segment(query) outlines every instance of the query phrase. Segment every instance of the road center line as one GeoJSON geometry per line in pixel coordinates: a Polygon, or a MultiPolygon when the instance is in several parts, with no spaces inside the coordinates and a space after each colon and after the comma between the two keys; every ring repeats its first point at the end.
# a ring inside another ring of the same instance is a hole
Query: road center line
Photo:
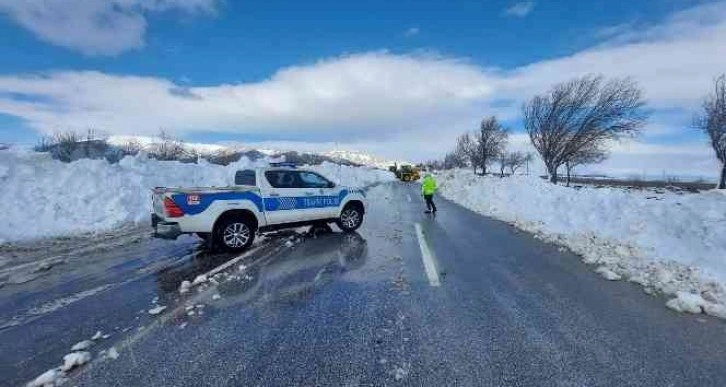
{"type": "Polygon", "coordinates": [[[440,281],[437,268],[434,261],[433,256],[424,235],[420,224],[416,222],[415,228],[421,252],[424,266],[427,276],[431,286],[436,287],[440,287],[440,281]]]}

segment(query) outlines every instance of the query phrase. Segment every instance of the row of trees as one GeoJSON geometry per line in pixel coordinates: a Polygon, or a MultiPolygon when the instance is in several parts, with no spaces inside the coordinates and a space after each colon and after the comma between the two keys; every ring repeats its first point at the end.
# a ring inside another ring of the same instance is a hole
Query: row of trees
{"type": "Polygon", "coordinates": [[[458,138],[456,149],[444,157],[443,168],[449,168],[469,166],[473,167],[475,173],[479,170],[485,175],[492,164],[499,163],[499,173],[503,176],[506,172],[513,174],[526,165],[533,159],[533,155],[518,151],[510,152],[506,150],[510,131],[501,125],[493,115],[482,122],[479,130],[471,133],[465,133],[458,138]]]}
{"type": "MultiPolygon", "coordinates": [[[[151,143],[144,145],[137,139],[132,138],[122,144],[110,144],[106,135],[90,128],[85,134],[74,131],[67,131],[57,132],[53,135],[43,136],[35,147],[36,151],[50,153],[52,157],[64,162],[70,162],[82,159],[105,159],[111,163],[116,163],[126,156],[138,154],[143,151],[149,158],[162,161],[178,161],[186,163],[195,163],[203,159],[213,164],[226,165],[239,161],[243,157],[254,161],[268,156],[256,150],[230,149],[223,149],[212,152],[201,152],[188,145],[182,140],[161,129],[151,143]]],[[[286,161],[299,164],[318,165],[324,162],[355,166],[359,165],[348,160],[326,156],[318,154],[292,151],[274,153],[271,157],[282,158],[286,161]]],[[[4,146],[0,144],[0,151],[4,146]]]]}
{"type": "MultiPolygon", "coordinates": [[[[556,85],[546,94],[537,96],[525,102],[522,108],[523,124],[532,144],[545,165],[551,182],[557,183],[560,169],[564,168],[568,182],[573,168],[581,165],[599,163],[608,158],[610,144],[615,141],[636,136],[646,122],[648,115],[642,91],[634,81],[629,78],[606,80],[601,76],[589,75],[556,85]]],[[[483,121],[479,130],[474,133],[465,133],[458,138],[455,150],[446,155],[442,165],[446,168],[470,166],[486,175],[489,166],[498,160],[501,174],[507,169],[512,173],[531,160],[531,155],[507,151],[508,130],[501,125],[494,116],[483,121]]],[[[714,92],[705,100],[702,111],[697,117],[695,125],[707,135],[715,152],[722,165],[719,188],[726,188],[726,76],[716,79],[714,92]]]]}
{"type": "Polygon", "coordinates": [[[184,142],[172,136],[163,130],[159,132],[158,138],[150,147],[144,147],[138,140],[132,139],[120,146],[116,146],[109,144],[107,135],[94,129],[88,129],[84,134],[72,130],[55,132],[55,134],[43,136],[34,149],[39,152],[48,152],[54,158],[64,162],[69,162],[81,159],[105,159],[113,164],[128,155],[135,155],[144,150],[148,153],[149,157],[165,161],[177,160],[185,162],[195,162],[200,154],[186,147],[184,142]]]}

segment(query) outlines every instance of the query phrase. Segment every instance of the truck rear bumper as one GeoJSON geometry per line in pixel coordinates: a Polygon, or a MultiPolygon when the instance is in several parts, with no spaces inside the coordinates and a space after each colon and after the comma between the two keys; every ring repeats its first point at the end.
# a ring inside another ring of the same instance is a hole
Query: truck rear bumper
{"type": "Polygon", "coordinates": [[[152,228],[154,229],[153,235],[155,238],[168,239],[175,239],[182,234],[181,230],[178,223],[168,222],[163,221],[160,217],[155,214],[152,214],[151,217],[152,228]]]}

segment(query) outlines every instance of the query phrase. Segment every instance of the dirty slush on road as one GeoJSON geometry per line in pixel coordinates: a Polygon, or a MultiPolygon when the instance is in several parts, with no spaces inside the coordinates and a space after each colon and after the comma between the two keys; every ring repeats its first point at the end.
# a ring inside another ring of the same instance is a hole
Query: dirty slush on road
{"type": "MultiPolygon", "coordinates": [[[[384,185],[369,189],[372,207],[361,231],[348,235],[326,229],[301,229],[268,234],[243,256],[206,251],[195,237],[182,237],[172,242],[150,238],[148,228],[127,226],[114,233],[43,241],[31,244],[2,246],[0,268],[0,339],[4,344],[0,371],[7,385],[22,385],[49,370],[48,380],[61,381],[67,377],[82,385],[132,385],[193,384],[215,375],[240,381],[259,380],[261,363],[274,368],[275,358],[289,356],[287,351],[269,348],[274,342],[282,348],[307,343],[340,348],[326,352],[331,358],[318,361],[338,363],[334,357],[357,357],[344,379],[363,381],[403,379],[411,370],[407,356],[406,317],[398,305],[410,292],[405,265],[399,253],[403,240],[400,210],[392,199],[392,187],[384,185]],[[334,318],[330,313],[353,315],[360,325],[335,328],[336,322],[323,332],[309,326],[334,318]],[[357,347],[357,351],[343,351],[343,343],[357,347]],[[279,329],[291,330],[296,338],[280,334],[279,329]],[[230,346],[248,349],[244,354],[231,350],[230,346]],[[213,359],[221,351],[228,360],[213,359]],[[280,320],[284,314],[292,314],[291,320],[280,320]]],[[[308,383],[321,378],[313,368],[295,375],[279,375],[280,381],[308,383]]],[[[342,375],[329,375],[331,383],[342,375]]]]}

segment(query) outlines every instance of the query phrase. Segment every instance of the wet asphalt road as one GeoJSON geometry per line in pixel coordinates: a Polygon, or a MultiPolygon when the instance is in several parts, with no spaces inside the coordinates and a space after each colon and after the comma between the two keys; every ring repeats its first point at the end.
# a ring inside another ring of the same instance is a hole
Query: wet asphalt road
{"type": "Polygon", "coordinates": [[[192,237],[173,242],[157,241],[130,231],[130,242],[78,256],[68,251],[66,262],[23,284],[7,284],[1,288],[0,374],[5,385],[18,385],[55,366],[74,343],[89,338],[98,330],[112,335],[93,346],[94,361],[71,374],[73,386],[360,386],[723,386],[726,381],[726,324],[712,318],[677,314],[664,308],[662,299],[646,295],[635,284],[605,282],[578,259],[498,221],[485,218],[438,198],[439,214],[434,218],[423,213],[417,186],[391,184],[369,190],[370,207],[366,222],[358,234],[331,233],[304,237],[288,233],[271,236],[243,258],[203,252],[192,237]],[[433,287],[426,275],[414,224],[419,223],[435,261],[441,286],[433,287]],[[230,266],[217,274],[215,283],[207,282],[182,295],[177,291],[181,281],[192,279],[226,262],[230,266]],[[114,345],[120,355],[116,360],[105,359],[97,353],[114,345]],[[159,316],[148,315],[154,298],[168,308],[159,316]]]}

